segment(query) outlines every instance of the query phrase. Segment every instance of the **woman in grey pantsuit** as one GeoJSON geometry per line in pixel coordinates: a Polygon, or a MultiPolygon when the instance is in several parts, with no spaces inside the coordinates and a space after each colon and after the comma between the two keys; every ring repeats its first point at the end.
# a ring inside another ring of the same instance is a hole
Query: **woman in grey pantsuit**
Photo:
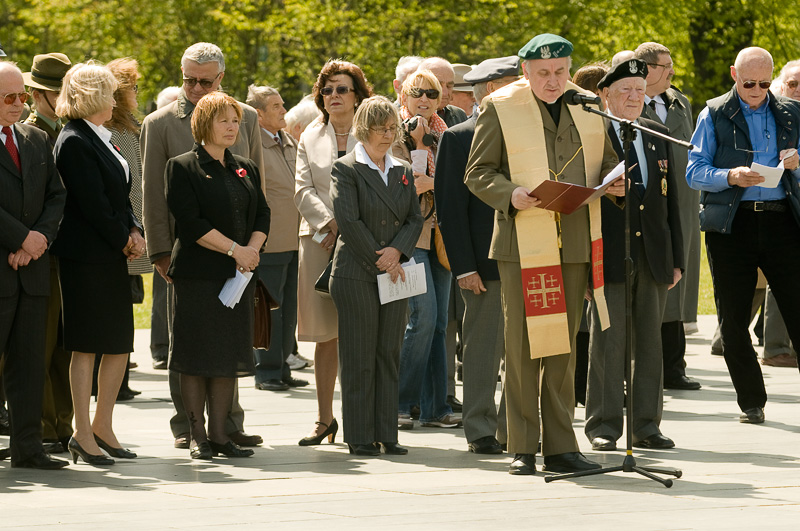
{"type": "Polygon", "coordinates": [[[406,454],[407,450],[397,444],[398,368],[407,304],[406,299],[381,305],[378,297],[377,276],[386,272],[394,282],[405,277],[401,264],[412,255],[423,224],[410,167],[387,154],[398,134],[399,117],[393,104],[385,97],[375,96],[362,102],[354,116],[354,135],[359,142],[353,151],[335,162],[332,169],[331,199],[340,236],[334,256],[330,291],[339,315],[339,350],[344,439],[354,455],[379,455],[381,444],[387,454],[406,454]]]}

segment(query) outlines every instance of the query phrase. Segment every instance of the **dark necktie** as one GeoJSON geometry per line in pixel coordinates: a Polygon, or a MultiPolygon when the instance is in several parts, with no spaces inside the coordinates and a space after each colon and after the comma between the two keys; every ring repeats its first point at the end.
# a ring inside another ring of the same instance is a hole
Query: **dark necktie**
{"type": "Polygon", "coordinates": [[[648,105],[655,113],[656,110],[656,101],[653,99],[652,98],[648,105]]]}
{"type": "Polygon", "coordinates": [[[644,194],[644,189],[641,171],[636,149],[634,143],[631,143],[628,158],[628,175],[635,191],[641,196],[644,194]]]}
{"type": "Polygon", "coordinates": [[[18,150],[13,138],[13,134],[11,128],[8,126],[4,126],[2,129],[3,134],[6,135],[5,146],[8,151],[11,158],[20,172],[21,172],[21,166],[19,154],[18,150]]]}

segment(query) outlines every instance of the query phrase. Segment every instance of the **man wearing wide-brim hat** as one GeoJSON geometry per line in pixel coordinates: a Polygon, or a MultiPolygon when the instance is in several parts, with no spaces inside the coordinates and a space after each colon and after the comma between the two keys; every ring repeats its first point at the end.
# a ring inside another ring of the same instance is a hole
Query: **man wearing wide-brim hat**
{"type": "Polygon", "coordinates": [[[31,88],[31,94],[34,101],[34,110],[25,122],[36,126],[47,133],[53,146],[62,126],[55,112],[56,101],[61,89],[63,77],[72,65],[68,57],[61,53],[48,53],[34,56],[31,72],[23,73],[24,84],[31,88]]]}
{"type": "MultiPolygon", "coordinates": [[[[574,414],[574,343],[580,322],[584,295],[591,279],[594,298],[603,303],[602,250],[599,200],[566,216],[539,208],[541,200],[528,194],[547,179],[593,187],[618,163],[601,118],[567,105],[562,96],[567,88],[586,92],[569,82],[572,44],[560,36],[545,33],[534,38],[519,51],[525,78],[495,91],[483,99],[467,166],[466,183],[472,192],[496,211],[489,257],[497,261],[501,284],[506,342],[506,378],[505,385],[509,452],[515,456],[508,473],[517,475],[536,474],[535,460],[540,434],[545,471],[568,472],[600,468],[581,454],[572,425],[574,414]]],[[[624,186],[612,186],[614,195],[624,195],[624,186]]]]}

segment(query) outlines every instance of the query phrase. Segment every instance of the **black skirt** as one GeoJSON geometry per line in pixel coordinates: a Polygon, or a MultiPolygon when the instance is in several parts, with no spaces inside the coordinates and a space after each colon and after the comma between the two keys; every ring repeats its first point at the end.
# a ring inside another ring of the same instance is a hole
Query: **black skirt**
{"type": "Polygon", "coordinates": [[[125,258],[121,256],[119,260],[109,263],[85,263],[60,257],[58,261],[63,313],[63,345],[65,350],[101,354],[130,354],[133,350],[134,329],[131,287],[125,258]]]}
{"type": "Polygon", "coordinates": [[[218,296],[226,280],[214,280],[174,278],[174,297],[173,342],[169,360],[169,370],[189,375],[205,377],[236,377],[253,375],[255,371],[253,351],[253,324],[255,280],[251,280],[241,299],[233,309],[224,306],[218,296]]]}

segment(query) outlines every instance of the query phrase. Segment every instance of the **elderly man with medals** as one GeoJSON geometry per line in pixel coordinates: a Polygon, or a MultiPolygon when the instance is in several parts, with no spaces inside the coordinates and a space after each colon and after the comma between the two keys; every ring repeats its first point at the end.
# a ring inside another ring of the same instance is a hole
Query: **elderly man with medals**
{"type": "MultiPolygon", "coordinates": [[[[535,456],[541,432],[545,471],[572,472],[600,468],[580,453],[572,422],[574,415],[574,344],[587,285],[591,285],[603,328],[609,326],[603,291],[601,220],[598,200],[565,216],[539,208],[541,200],[528,194],[544,181],[553,180],[593,187],[618,163],[601,117],[569,109],[562,96],[566,88],[586,92],[569,82],[572,44],[558,35],[541,34],[532,39],[519,51],[525,78],[500,89],[483,100],[464,180],[473,193],[496,210],[490,257],[497,260],[501,280],[506,342],[506,396],[508,428],[508,451],[515,456],[508,473],[519,475],[535,474],[535,456]]],[[[625,194],[621,181],[607,190],[617,197],[625,194]]]]}

